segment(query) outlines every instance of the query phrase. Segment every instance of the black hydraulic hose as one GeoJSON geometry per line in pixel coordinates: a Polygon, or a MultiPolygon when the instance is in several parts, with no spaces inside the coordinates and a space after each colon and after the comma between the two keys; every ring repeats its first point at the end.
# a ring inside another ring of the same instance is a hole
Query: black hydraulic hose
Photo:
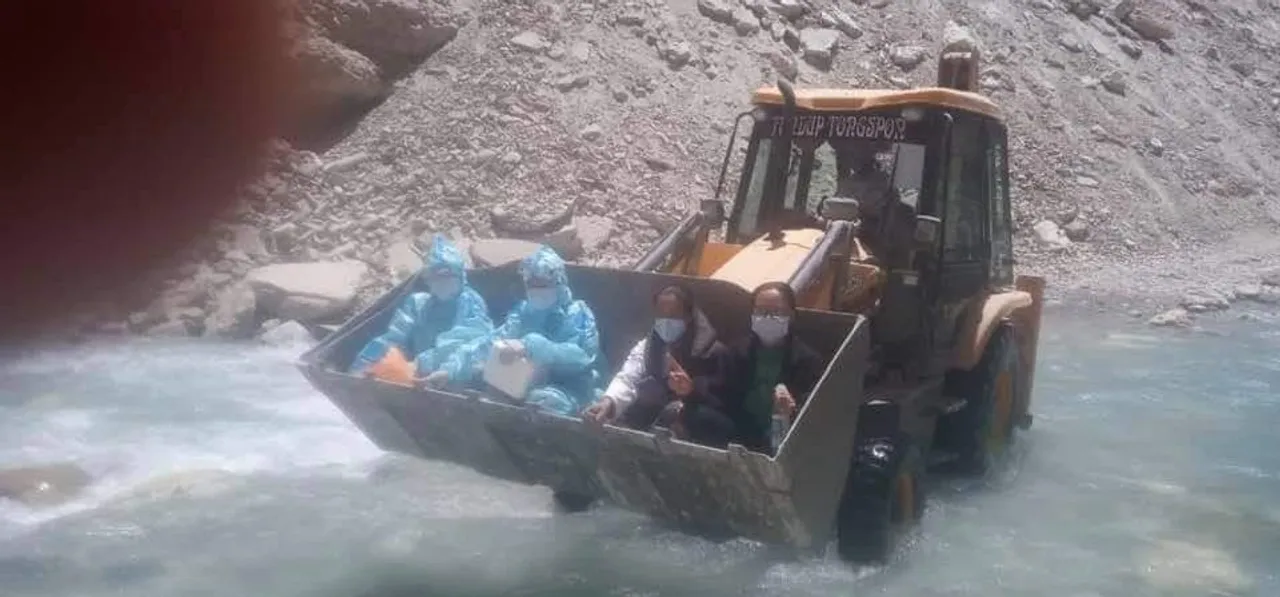
{"type": "Polygon", "coordinates": [[[792,154],[791,150],[795,120],[796,103],[794,90],[790,83],[784,79],[779,79],[777,86],[784,100],[783,115],[783,128],[781,137],[775,140],[776,145],[772,147],[771,167],[768,173],[767,187],[770,191],[770,200],[763,204],[760,216],[764,218],[768,226],[769,238],[776,240],[781,238],[781,224],[779,216],[785,201],[786,192],[792,154]]]}

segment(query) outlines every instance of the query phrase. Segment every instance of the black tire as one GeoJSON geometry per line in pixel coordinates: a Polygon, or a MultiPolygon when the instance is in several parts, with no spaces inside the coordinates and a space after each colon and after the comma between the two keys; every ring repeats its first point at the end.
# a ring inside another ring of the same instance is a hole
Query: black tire
{"type": "Polygon", "coordinates": [[[1014,440],[1016,427],[1014,415],[1017,411],[1018,387],[1020,382],[1021,366],[1013,324],[1006,322],[999,325],[990,338],[981,360],[972,370],[950,372],[946,384],[948,395],[964,399],[966,403],[960,410],[939,419],[935,442],[939,447],[955,454],[957,458],[955,465],[960,472],[979,475],[986,473],[997,463],[1014,440]]]}
{"type": "Polygon", "coordinates": [[[566,491],[553,491],[553,499],[558,511],[569,514],[582,512],[588,509],[594,501],[593,497],[566,491]]]}
{"type": "Polygon", "coordinates": [[[837,515],[837,550],[842,560],[858,564],[886,562],[892,554],[902,534],[923,517],[926,496],[923,459],[917,447],[905,435],[894,438],[860,440],[857,446],[837,515]]]}

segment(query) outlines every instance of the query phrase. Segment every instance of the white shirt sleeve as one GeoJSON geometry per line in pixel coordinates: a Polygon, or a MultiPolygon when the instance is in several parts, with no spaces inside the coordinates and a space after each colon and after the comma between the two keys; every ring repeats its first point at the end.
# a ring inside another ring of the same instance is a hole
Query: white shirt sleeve
{"type": "Polygon", "coordinates": [[[647,336],[636,344],[627,356],[623,365],[607,387],[604,395],[613,398],[617,404],[615,412],[620,413],[634,400],[637,382],[642,378],[644,371],[644,358],[647,347],[647,336]]]}

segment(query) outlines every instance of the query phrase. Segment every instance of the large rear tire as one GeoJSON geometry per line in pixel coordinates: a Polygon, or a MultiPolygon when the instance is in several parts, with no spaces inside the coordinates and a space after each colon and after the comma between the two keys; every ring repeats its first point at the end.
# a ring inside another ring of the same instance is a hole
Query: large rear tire
{"type": "Polygon", "coordinates": [[[962,472],[981,475],[990,470],[1003,456],[1014,440],[1016,426],[1014,416],[1017,411],[1017,385],[1020,381],[1021,364],[1016,342],[1014,325],[1006,322],[1001,324],[992,334],[980,362],[972,370],[950,372],[947,381],[947,394],[964,399],[966,404],[958,411],[939,419],[936,443],[943,449],[954,453],[957,457],[956,466],[962,472]]]}
{"type": "Polygon", "coordinates": [[[900,435],[895,438],[860,440],[857,446],[837,515],[837,551],[843,560],[854,563],[880,563],[888,560],[905,532],[923,517],[925,503],[924,462],[919,451],[907,437],[900,435]]]}

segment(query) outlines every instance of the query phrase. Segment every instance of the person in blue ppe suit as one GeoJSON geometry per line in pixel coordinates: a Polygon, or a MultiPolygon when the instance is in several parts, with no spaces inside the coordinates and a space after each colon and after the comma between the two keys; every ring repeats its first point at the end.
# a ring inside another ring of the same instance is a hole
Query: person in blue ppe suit
{"type": "Polygon", "coordinates": [[[422,380],[437,371],[457,351],[492,332],[493,326],[485,300],[467,284],[464,258],[460,251],[441,235],[436,234],[419,275],[428,292],[413,292],[406,297],[394,314],[386,331],[368,343],[358,355],[350,368],[351,373],[359,375],[367,374],[372,366],[384,357],[391,347],[399,348],[414,364],[415,376],[422,380]]]}
{"type": "Polygon", "coordinates": [[[476,342],[471,349],[457,352],[444,367],[450,383],[467,383],[476,379],[492,351],[497,350],[499,359],[505,360],[525,356],[536,366],[540,373],[524,400],[550,412],[574,418],[586,405],[595,402],[600,378],[600,362],[602,358],[596,321],[592,310],[583,300],[575,300],[569,286],[564,261],[553,249],[543,246],[522,261],[520,271],[526,292],[526,299],[517,304],[507,315],[503,323],[486,341],[476,342]]]}

